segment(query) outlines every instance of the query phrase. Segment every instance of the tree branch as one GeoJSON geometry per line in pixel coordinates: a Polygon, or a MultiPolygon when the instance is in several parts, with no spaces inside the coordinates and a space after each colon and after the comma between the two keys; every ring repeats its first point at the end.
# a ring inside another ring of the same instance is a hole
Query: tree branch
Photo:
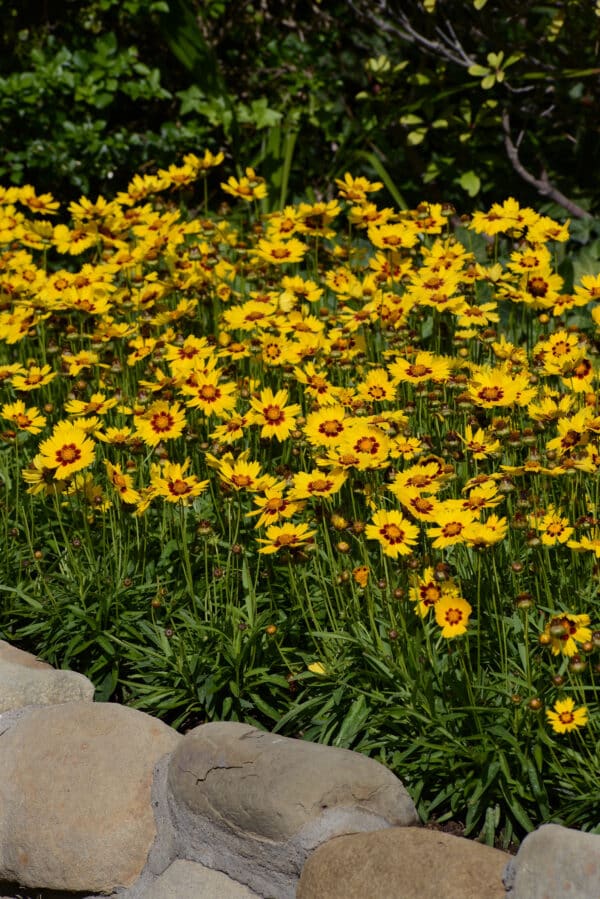
{"type": "Polygon", "coordinates": [[[504,133],[504,142],[507,155],[513,167],[523,180],[534,187],[542,196],[547,197],[562,207],[575,218],[591,218],[590,213],[568,198],[549,181],[546,172],[542,170],[540,178],[537,178],[526,169],[520,161],[518,149],[512,139],[508,112],[504,111],[502,117],[502,122],[504,133]]]}

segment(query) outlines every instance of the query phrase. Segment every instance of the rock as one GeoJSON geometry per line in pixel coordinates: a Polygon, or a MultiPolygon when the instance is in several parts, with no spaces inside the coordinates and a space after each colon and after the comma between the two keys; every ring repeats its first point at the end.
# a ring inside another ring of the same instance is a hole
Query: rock
{"type": "Polygon", "coordinates": [[[600,894],[600,836],[570,829],[558,825],[546,824],[527,836],[523,841],[516,856],[509,861],[504,878],[508,899],[556,899],[566,897],[573,899],[597,899],[600,894]]]}
{"type": "Polygon", "coordinates": [[[151,802],[151,788],[155,763],[165,754],[173,750],[183,738],[165,724],[141,712],[117,704],[72,702],[41,708],[29,708],[3,716],[0,743],[0,880],[20,882],[23,886],[66,891],[109,892],[118,887],[129,886],[140,876],[156,832],[151,802]]]}
{"type": "MultiPolygon", "coordinates": [[[[139,893],[139,899],[197,899],[201,897],[205,899],[258,899],[257,894],[251,891],[245,886],[233,880],[223,873],[210,869],[199,863],[183,860],[177,860],[149,887],[143,888],[143,892],[139,893]]],[[[130,899],[137,899],[137,894],[132,890],[130,899]]]]}
{"type": "Polygon", "coordinates": [[[0,713],[31,705],[52,705],[60,703],[76,701],[92,701],[95,687],[88,678],[73,671],[57,670],[31,655],[12,646],[4,641],[0,641],[0,713]]]}
{"type": "Polygon", "coordinates": [[[293,898],[298,878],[308,853],[323,842],[340,834],[419,824],[415,807],[401,782],[385,767],[357,753],[278,736],[243,724],[213,723],[200,726],[186,735],[168,761],[167,799],[172,825],[178,839],[177,857],[192,859],[222,871],[266,897],[293,898]]]}
{"type": "Polygon", "coordinates": [[[403,827],[337,837],[319,847],[308,859],[302,871],[296,899],[366,899],[373,896],[379,899],[504,899],[505,895],[502,879],[503,870],[509,857],[506,853],[466,839],[422,828],[403,827]]]}

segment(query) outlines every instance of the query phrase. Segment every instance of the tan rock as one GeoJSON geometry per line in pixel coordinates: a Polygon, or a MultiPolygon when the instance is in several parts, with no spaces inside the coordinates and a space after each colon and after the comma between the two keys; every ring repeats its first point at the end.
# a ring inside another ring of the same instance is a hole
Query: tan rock
{"type": "Polygon", "coordinates": [[[16,648],[4,641],[0,641],[0,713],[33,705],[51,705],[66,702],[92,700],[95,690],[93,683],[83,675],[72,671],[55,669],[30,654],[16,648]]]}
{"type": "Polygon", "coordinates": [[[178,855],[220,869],[264,896],[294,897],[298,876],[308,853],[321,843],[336,835],[419,823],[415,807],[399,779],[384,766],[358,753],[283,737],[241,724],[214,723],[203,725],[188,733],[170,758],[167,779],[170,816],[179,837],[178,855]]]}
{"type": "Polygon", "coordinates": [[[73,702],[41,708],[25,708],[8,729],[0,732],[0,880],[15,881],[25,886],[67,891],[110,892],[117,887],[130,886],[140,875],[156,833],[150,794],[154,767],[159,758],[173,750],[182,737],[163,723],[143,713],[116,704],[73,702]]]}
{"type": "Polygon", "coordinates": [[[302,871],[297,893],[297,899],[403,899],[505,899],[502,875],[509,858],[508,854],[473,841],[421,828],[406,827],[337,837],[319,847],[308,859],[302,871]]]}

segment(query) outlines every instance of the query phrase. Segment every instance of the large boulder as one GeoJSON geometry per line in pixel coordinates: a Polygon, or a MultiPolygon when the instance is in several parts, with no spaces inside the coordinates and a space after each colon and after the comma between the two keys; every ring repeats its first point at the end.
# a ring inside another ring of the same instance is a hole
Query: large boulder
{"type": "Polygon", "coordinates": [[[529,834],[522,843],[516,856],[508,862],[505,875],[505,885],[507,889],[507,899],[541,899],[569,897],[573,899],[597,899],[600,895],[600,836],[570,829],[558,825],[548,824],[529,834]]]}
{"type": "Polygon", "coordinates": [[[415,807],[401,782],[387,768],[358,753],[286,738],[237,723],[210,723],[197,728],[186,735],[168,761],[166,797],[178,857],[194,860],[222,871],[266,897],[285,899],[294,897],[297,880],[308,853],[323,842],[337,835],[419,823],[415,807]]]}
{"type": "Polygon", "coordinates": [[[0,713],[32,705],[52,705],[65,702],[78,701],[92,701],[94,694],[94,684],[82,674],[66,670],[56,670],[32,655],[12,646],[5,641],[0,641],[0,713]]]}
{"type": "Polygon", "coordinates": [[[131,899],[157,899],[226,899],[261,899],[254,892],[220,872],[206,867],[200,863],[184,860],[176,860],[169,867],[151,886],[145,887],[138,893],[134,888],[131,892],[131,899]]]}
{"type": "Polygon", "coordinates": [[[365,899],[370,896],[379,899],[494,899],[504,899],[505,893],[502,881],[503,871],[509,857],[506,853],[469,840],[421,828],[389,828],[376,832],[340,836],[320,846],[308,859],[303,869],[297,892],[297,899],[365,899]]]}
{"type": "Polygon", "coordinates": [[[25,886],[65,891],[107,892],[133,884],[143,869],[156,832],[151,799],[154,766],[160,758],[174,749],[183,738],[172,729],[146,714],[117,704],[75,702],[26,710],[1,716],[0,732],[0,881],[18,882],[25,886]]]}

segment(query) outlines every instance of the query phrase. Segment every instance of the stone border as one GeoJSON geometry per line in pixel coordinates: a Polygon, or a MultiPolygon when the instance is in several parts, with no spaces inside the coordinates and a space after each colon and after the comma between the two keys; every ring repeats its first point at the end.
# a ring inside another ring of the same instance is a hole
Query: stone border
{"type": "Polygon", "coordinates": [[[524,839],[516,858],[468,839],[421,828],[415,807],[400,780],[384,766],[358,753],[287,738],[242,724],[219,722],[201,725],[183,736],[151,716],[116,703],[92,703],[93,685],[79,674],[57,671],[0,640],[0,899],[90,899],[101,895],[116,899],[349,899],[487,899],[598,898],[600,894],[600,837],[547,824],[524,839]]]}

